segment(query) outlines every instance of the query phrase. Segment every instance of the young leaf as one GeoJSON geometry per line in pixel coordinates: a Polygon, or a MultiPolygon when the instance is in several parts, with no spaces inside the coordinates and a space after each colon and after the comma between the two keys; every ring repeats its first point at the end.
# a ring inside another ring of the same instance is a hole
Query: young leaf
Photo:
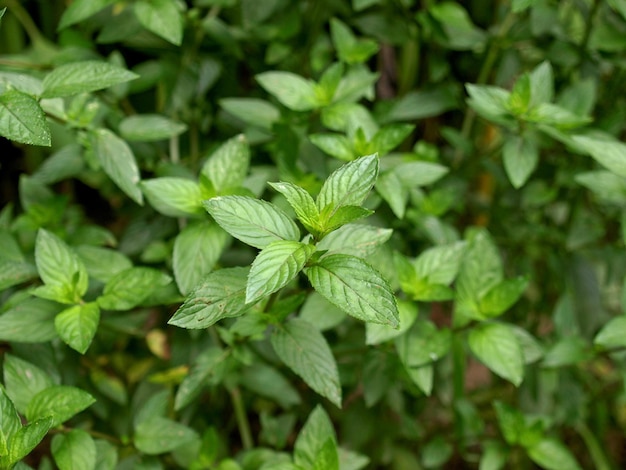
{"type": "Polygon", "coordinates": [[[106,88],[138,78],[138,75],[118,66],[105,62],[93,60],[87,60],[62,65],[56,68],[43,78],[43,89],[42,98],[48,98],[63,97],[83,93],[90,92],[106,88]]]}
{"type": "Polygon", "coordinates": [[[366,61],[378,51],[378,45],[376,41],[369,39],[357,39],[347,26],[343,22],[333,17],[330,21],[331,35],[332,41],[337,51],[339,59],[349,64],[358,63],[362,63],[366,61]]]}
{"type": "Polygon", "coordinates": [[[466,88],[470,98],[467,101],[470,107],[474,109],[478,114],[487,119],[499,123],[509,122],[507,118],[508,112],[507,105],[510,99],[510,92],[498,87],[491,86],[466,84],[466,88]]]}
{"type": "Polygon", "coordinates": [[[524,185],[536,167],[539,159],[539,152],[535,143],[531,140],[518,136],[510,136],[506,141],[503,147],[503,156],[504,166],[508,177],[514,187],[518,189],[524,185]]]}
{"type": "Polygon", "coordinates": [[[96,469],[96,447],[93,438],[85,431],[81,429],[73,429],[65,434],[58,434],[53,437],[51,444],[51,449],[55,462],[60,470],[75,470],[79,469],[92,470],[96,469]]]}
{"type": "Polygon", "coordinates": [[[244,268],[224,268],[209,274],[190,294],[168,323],[179,327],[192,329],[207,328],[223,318],[234,317],[241,315],[250,307],[245,304],[246,289],[248,270],[244,268]]]}
{"type": "Polygon", "coordinates": [[[516,386],[520,385],[523,379],[524,369],[524,359],[522,350],[516,336],[510,327],[504,324],[498,323],[481,323],[471,330],[469,336],[469,346],[473,353],[492,371],[503,378],[511,382],[516,386]]]}
{"type": "Polygon", "coordinates": [[[86,352],[96,332],[100,317],[100,310],[96,302],[90,302],[73,306],[59,313],[55,319],[55,326],[58,333],[62,340],[71,347],[82,354],[86,352]]]}
{"type": "Polygon", "coordinates": [[[370,151],[375,152],[380,156],[383,156],[387,154],[402,143],[409,135],[414,130],[415,126],[408,124],[391,124],[383,127],[376,133],[369,144],[370,151]]]}
{"type": "Polygon", "coordinates": [[[554,80],[552,67],[549,61],[542,61],[529,75],[531,92],[530,90],[531,102],[531,106],[536,106],[543,103],[550,103],[554,98],[554,80]]]}
{"type": "Polygon", "coordinates": [[[373,268],[363,260],[350,255],[334,254],[322,258],[314,265],[303,269],[315,290],[329,301],[349,314],[364,321],[389,325],[393,327],[398,327],[398,310],[395,297],[385,279],[373,268]]]}
{"type": "Polygon", "coordinates": [[[0,134],[8,139],[30,145],[51,146],[51,137],[49,128],[43,111],[38,102],[32,97],[18,90],[9,89],[0,94],[0,134]]]}
{"type": "Polygon", "coordinates": [[[362,224],[346,224],[325,236],[317,245],[318,251],[322,251],[327,250],[329,254],[336,253],[351,255],[361,258],[365,258],[373,253],[391,237],[393,230],[362,224]]]}
{"type": "Polygon", "coordinates": [[[480,298],[479,308],[480,312],[487,317],[496,317],[507,311],[520,297],[526,289],[528,282],[528,278],[520,276],[516,278],[502,281],[489,290],[481,300],[480,298]]]}
{"type": "Polygon", "coordinates": [[[298,375],[314,390],[321,395],[327,398],[338,407],[341,407],[341,387],[336,363],[329,346],[324,337],[315,327],[303,320],[296,318],[291,318],[283,324],[276,325],[271,336],[271,343],[278,357],[294,372],[298,375]]]}
{"type": "Polygon", "coordinates": [[[604,325],[594,338],[594,344],[601,346],[607,349],[625,347],[626,345],[626,315],[622,315],[611,319],[609,322],[604,325]]]}
{"type": "Polygon", "coordinates": [[[202,204],[203,196],[199,185],[194,181],[185,178],[177,177],[161,177],[148,180],[144,180],[139,184],[150,204],[159,212],[165,215],[173,217],[183,217],[196,216],[203,213],[202,204]]]}
{"type": "Polygon", "coordinates": [[[300,237],[299,229],[293,221],[278,207],[268,202],[244,196],[220,196],[203,202],[206,209],[221,227],[234,237],[249,245],[262,249],[274,241],[287,240],[298,241],[300,237]]]}
{"type": "Polygon", "coordinates": [[[90,140],[93,151],[96,157],[100,162],[105,172],[117,185],[121,189],[132,199],[139,204],[143,204],[143,197],[138,185],[140,178],[139,170],[133,153],[127,143],[108,129],[101,128],[90,131],[90,140]]]}
{"type": "Polygon", "coordinates": [[[332,438],[328,438],[324,443],[317,454],[316,458],[313,465],[312,470],[340,470],[338,450],[336,442],[332,438]]]}
{"type": "Polygon", "coordinates": [[[336,442],[335,430],[329,417],[321,405],[317,405],[308,417],[306,422],[297,437],[294,446],[294,459],[296,464],[308,468],[314,464],[317,456],[326,441],[330,440],[336,442]]]}
{"type": "Polygon", "coordinates": [[[54,385],[41,391],[34,396],[27,407],[26,416],[29,421],[33,421],[47,417],[51,417],[52,421],[49,427],[56,427],[90,406],[96,401],[90,394],[78,388],[64,385],[54,385]]]}
{"type": "Polygon", "coordinates": [[[65,293],[64,298],[54,299],[67,303],[72,303],[84,295],[88,286],[88,278],[86,269],[79,258],[60,238],[44,229],[40,229],[37,234],[35,250],[35,258],[37,269],[42,280],[47,286],[58,287],[65,293]]]}
{"type": "Polygon", "coordinates": [[[156,455],[169,452],[197,438],[196,432],[184,425],[170,419],[158,416],[153,416],[141,422],[135,428],[134,443],[138,450],[149,455],[156,455]]]}
{"type": "Polygon", "coordinates": [[[305,189],[288,182],[278,182],[274,183],[270,182],[269,185],[284,196],[290,205],[294,210],[298,218],[306,228],[312,232],[319,231],[319,212],[312,197],[305,189]]]}
{"type": "Polygon", "coordinates": [[[359,206],[355,206],[349,205],[340,207],[335,210],[332,206],[327,206],[327,209],[332,208],[331,212],[333,216],[326,217],[328,211],[322,211],[322,220],[320,225],[322,226],[322,233],[324,236],[328,233],[333,231],[342,226],[360,219],[370,216],[374,212],[359,206]]]}
{"type": "Polygon", "coordinates": [[[212,153],[202,168],[201,173],[209,179],[218,195],[222,194],[227,190],[242,186],[248,172],[250,161],[250,153],[249,144],[243,133],[228,140],[212,153]]]}
{"type": "Polygon", "coordinates": [[[176,2],[169,0],[139,0],[133,4],[135,14],[140,23],[147,29],[171,43],[177,46],[181,46],[183,35],[183,19],[176,2]]]}
{"type": "Polygon", "coordinates": [[[13,355],[7,353],[4,357],[3,368],[3,377],[7,395],[13,402],[18,412],[24,414],[28,404],[33,396],[42,390],[53,385],[52,379],[48,374],[38,367],[28,362],[13,355]]]}
{"type": "MultiPolygon", "coordinates": [[[[334,205],[335,210],[346,205],[351,205],[358,206],[364,201],[375,182],[378,172],[379,161],[377,155],[370,155],[355,160],[344,165],[330,175],[324,183],[316,201],[317,207],[321,211],[330,204],[334,205]]],[[[333,216],[332,212],[329,216],[333,216]]]]}
{"type": "Polygon", "coordinates": [[[527,449],[528,455],[536,464],[547,470],[582,470],[571,451],[565,445],[556,439],[551,437],[545,437],[538,442],[527,449]]]}
{"type": "Polygon", "coordinates": [[[48,432],[53,426],[53,422],[52,418],[43,418],[31,422],[25,426],[21,427],[13,436],[10,443],[10,450],[8,458],[9,462],[14,463],[18,462],[25,457],[41,442],[48,432]]]}
{"type": "Polygon", "coordinates": [[[281,71],[270,71],[256,75],[257,82],[268,92],[277,98],[284,106],[295,111],[308,111],[316,108],[318,104],[315,88],[315,83],[291,72],[281,71]]]}
{"type": "Polygon", "coordinates": [[[0,457],[7,455],[9,451],[10,442],[13,437],[22,426],[20,418],[14,406],[3,387],[0,387],[0,457]]]}
{"type": "Polygon", "coordinates": [[[207,274],[212,271],[229,239],[228,234],[215,223],[205,222],[199,224],[191,225],[182,230],[175,239],[173,253],[173,268],[175,279],[181,293],[185,295],[189,294],[194,287],[198,285],[207,274]]]}
{"type": "Polygon", "coordinates": [[[252,264],[248,278],[246,289],[246,303],[252,303],[279,290],[293,280],[302,269],[315,250],[315,246],[293,241],[277,241],[269,244],[259,253],[252,264]]]}
{"type": "Polygon", "coordinates": [[[162,115],[154,114],[131,115],[123,119],[119,125],[119,130],[122,137],[129,141],[141,141],[146,142],[164,140],[184,133],[188,128],[185,124],[171,120],[162,115]]]}
{"type": "Polygon", "coordinates": [[[97,302],[100,307],[107,310],[129,310],[140,304],[154,293],[162,288],[171,282],[171,278],[157,269],[144,267],[134,267],[117,273],[105,286],[102,295],[97,298],[97,302]]]}

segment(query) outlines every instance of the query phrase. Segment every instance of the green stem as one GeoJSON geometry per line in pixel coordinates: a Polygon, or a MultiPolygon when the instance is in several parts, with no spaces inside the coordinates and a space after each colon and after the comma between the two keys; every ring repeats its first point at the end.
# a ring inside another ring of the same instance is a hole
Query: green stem
{"type": "Polygon", "coordinates": [[[249,423],[239,387],[235,386],[228,389],[230,394],[235,413],[239,431],[244,450],[251,450],[254,446],[249,423]]]}
{"type": "Polygon", "coordinates": [[[578,433],[586,444],[590,456],[594,464],[595,470],[611,470],[612,467],[609,461],[596,437],[584,422],[580,422],[576,427],[578,433]]]}
{"type": "Polygon", "coordinates": [[[17,19],[25,30],[32,43],[43,41],[45,38],[38,28],[25,8],[16,0],[3,0],[2,5],[6,6],[17,19]]]}

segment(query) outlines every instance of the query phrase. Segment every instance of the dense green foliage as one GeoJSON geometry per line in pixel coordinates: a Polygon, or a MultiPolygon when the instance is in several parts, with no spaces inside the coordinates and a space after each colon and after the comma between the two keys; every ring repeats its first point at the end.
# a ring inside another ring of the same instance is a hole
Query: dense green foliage
{"type": "Polygon", "coordinates": [[[0,360],[0,469],[110,469],[319,470],[475,468],[616,469],[626,467],[626,143],[626,0],[415,1],[411,0],[0,0],[0,360]]]}

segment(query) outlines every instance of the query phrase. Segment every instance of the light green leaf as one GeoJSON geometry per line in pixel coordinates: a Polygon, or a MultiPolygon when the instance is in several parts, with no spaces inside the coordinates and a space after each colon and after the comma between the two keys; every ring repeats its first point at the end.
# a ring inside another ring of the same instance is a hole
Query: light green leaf
{"type": "Polygon", "coordinates": [[[449,110],[458,108],[459,104],[460,87],[453,83],[451,84],[443,84],[431,89],[416,91],[412,91],[403,96],[394,103],[386,114],[382,117],[382,122],[403,122],[432,117],[439,115],[449,110]]]}
{"type": "Polygon", "coordinates": [[[351,255],[361,258],[365,258],[374,253],[391,237],[393,230],[362,224],[347,224],[325,236],[317,245],[318,251],[327,250],[329,254],[336,253],[351,255]]]}
{"type": "Polygon", "coordinates": [[[147,29],[171,43],[177,46],[182,45],[183,31],[183,18],[176,2],[171,0],[139,0],[133,4],[135,14],[140,23],[147,29]]]}
{"type": "Polygon", "coordinates": [[[506,312],[513,304],[517,302],[526,289],[529,280],[526,277],[520,276],[519,277],[502,281],[489,290],[480,300],[479,307],[480,312],[487,317],[496,317],[506,312]]]}
{"type": "Polygon", "coordinates": [[[84,295],[88,286],[88,278],[86,268],[79,258],[60,238],[44,229],[39,229],[36,240],[35,251],[35,259],[38,272],[43,282],[48,286],[60,288],[66,295],[61,299],[54,299],[68,303],[72,303],[84,295]]]}
{"type": "Polygon", "coordinates": [[[80,22],[99,12],[107,6],[115,2],[115,0],[74,0],[64,11],[58,25],[57,30],[63,29],[69,26],[80,22]]]}
{"type": "Polygon", "coordinates": [[[43,418],[32,421],[28,424],[20,428],[13,436],[10,443],[9,461],[13,463],[18,462],[29,454],[43,439],[51,428],[54,427],[52,418],[43,418]]]}
{"type": "Polygon", "coordinates": [[[196,216],[203,213],[202,206],[203,195],[199,185],[196,182],[189,179],[178,177],[161,177],[142,181],[140,186],[149,202],[157,211],[165,215],[173,217],[183,217],[196,216]]]}
{"type": "Polygon", "coordinates": [[[535,106],[544,103],[549,103],[553,101],[554,97],[554,76],[551,64],[547,61],[543,61],[529,74],[530,82],[530,86],[531,106],[535,106]]]}
{"type": "Polygon", "coordinates": [[[573,141],[599,163],[617,175],[626,177],[626,144],[616,140],[611,136],[607,135],[575,135],[571,137],[573,141]]]}
{"type": "Polygon", "coordinates": [[[269,185],[284,196],[290,205],[294,210],[298,218],[309,231],[315,232],[319,230],[319,212],[312,197],[305,189],[288,182],[278,182],[274,183],[270,182],[269,185]]]}
{"type": "Polygon", "coordinates": [[[402,183],[398,174],[395,170],[383,172],[376,181],[376,190],[381,197],[387,202],[398,219],[404,218],[406,208],[409,198],[410,191],[402,183]]]}
{"type": "Polygon", "coordinates": [[[95,440],[96,450],[96,470],[115,470],[118,460],[118,456],[117,447],[110,443],[104,440],[95,440]]]}
{"type": "Polygon", "coordinates": [[[30,343],[46,342],[58,337],[54,326],[54,319],[59,310],[58,304],[43,299],[35,298],[28,298],[0,315],[0,340],[30,343]]]}
{"type": "Polygon", "coordinates": [[[286,107],[295,111],[306,111],[314,109],[318,106],[317,98],[315,88],[315,83],[291,72],[281,71],[269,71],[256,75],[257,82],[268,92],[277,98],[286,107]]]}
{"type": "Polygon", "coordinates": [[[132,267],[132,263],[130,259],[122,253],[113,249],[88,245],[82,245],[75,248],[75,251],[84,264],[89,276],[103,282],[107,282],[119,272],[132,267]]]}
{"type": "Polygon", "coordinates": [[[96,463],[96,447],[93,438],[85,431],[81,429],[73,429],[65,434],[58,434],[53,437],[51,444],[51,450],[56,464],[60,470],[94,470],[96,463]]]}
{"type": "Polygon", "coordinates": [[[328,438],[318,452],[313,466],[311,470],[339,470],[339,459],[337,445],[334,439],[328,438]]]}
{"type": "Polygon", "coordinates": [[[62,340],[71,347],[82,354],[86,352],[89,347],[98,327],[100,316],[100,310],[96,302],[87,303],[76,305],[65,310],[58,314],[55,319],[55,326],[58,333],[62,340]]]}
{"type": "Polygon", "coordinates": [[[344,165],[335,171],[327,178],[322,187],[316,201],[317,207],[321,211],[331,203],[337,209],[342,206],[351,205],[358,206],[364,201],[375,182],[378,172],[378,165],[379,163],[377,155],[369,155],[350,162],[344,165]]]}
{"type": "Polygon", "coordinates": [[[421,279],[425,279],[429,283],[434,284],[449,285],[455,279],[460,268],[461,262],[467,246],[467,242],[456,242],[454,243],[432,247],[422,252],[417,258],[413,264],[416,276],[421,279]]]}
{"type": "Polygon", "coordinates": [[[446,328],[438,329],[432,322],[425,320],[418,320],[413,326],[409,332],[397,338],[395,342],[396,347],[399,356],[404,365],[409,368],[416,368],[430,364],[437,361],[446,355],[451,345],[452,335],[450,330],[446,328]]]}
{"type": "Polygon", "coordinates": [[[5,391],[3,387],[0,386],[0,457],[8,454],[11,440],[22,426],[20,418],[16,410],[14,405],[5,391]]]}
{"type": "Polygon", "coordinates": [[[299,229],[293,221],[278,207],[268,202],[244,196],[220,196],[203,202],[206,209],[221,227],[234,237],[249,245],[262,249],[274,241],[287,240],[298,241],[300,237],[299,229]]]}
{"type": "Polygon", "coordinates": [[[229,239],[228,234],[215,223],[205,222],[188,226],[179,233],[175,240],[172,260],[175,279],[181,293],[185,295],[189,294],[193,288],[199,284],[208,273],[212,271],[229,239]]]}
{"type": "Polygon", "coordinates": [[[428,9],[430,13],[441,25],[446,36],[446,44],[448,48],[455,50],[479,50],[483,48],[487,37],[484,31],[475,26],[472,22],[468,13],[462,5],[458,3],[450,1],[446,1],[435,4],[428,9]]]}
{"type": "Polygon", "coordinates": [[[50,376],[40,368],[18,357],[7,353],[4,357],[3,368],[3,377],[7,395],[13,402],[18,412],[24,414],[28,404],[33,396],[42,390],[54,384],[50,376]]]}
{"type": "Polygon", "coordinates": [[[498,87],[492,86],[466,84],[466,88],[469,95],[468,103],[478,114],[487,119],[497,122],[502,122],[503,117],[508,115],[507,105],[510,99],[510,92],[498,87]]]}
{"type": "Polygon", "coordinates": [[[135,430],[134,443],[138,450],[149,455],[157,455],[169,452],[199,437],[195,431],[188,427],[175,421],[163,417],[153,416],[139,423],[135,430]]]}
{"type": "Polygon", "coordinates": [[[365,97],[371,100],[374,98],[374,85],[380,76],[376,73],[372,73],[368,67],[363,64],[354,64],[341,80],[336,90],[333,98],[333,102],[356,102],[365,97]]]}
{"type": "Polygon", "coordinates": [[[403,142],[406,137],[414,130],[415,126],[408,124],[389,124],[379,130],[374,136],[369,144],[370,151],[375,152],[380,156],[384,156],[403,142]]]}
{"type": "Polygon", "coordinates": [[[100,307],[107,310],[129,310],[142,303],[152,295],[170,283],[172,279],[167,275],[156,269],[145,267],[133,267],[120,272],[113,277],[107,283],[104,288],[103,294],[97,298],[97,302],[100,307]]]}
{"type": "Polygon", "coordinates": [[[546,470],[581,470],[580,466],[571,452],[563,443],[552,437],[545,437],[527,449],[528,455],[532,460],[546,470]]]}
{"type": "Polygon", "coordinates": [[[103,89],[138,78],[138,75],[121,67],[104,62],[95,60],[86,60],[84,61],[74,62],[62,65],[56,68],[43,78],[43,90],[42,97],[47,98],[64,97],[103,89]]]}
{"type": "Polygon", "coordinates": [[[330,23],[330,29],[332,42],[336,49],[339,59],[349,64],[366,62],[370,57],[378,52],[379,47],[376,41],[369,39],[363,39],[357,38],[343,22],[335,18],[331,18],[330,23]]]}
{"type": "MultiPolygon", "coordinates": [[[[322,220],[321,222],[322,232],[324,236],[328,233],[333,231],[344,225],[369,216],[373,214],[373,211],[367,209],[359,206],[347,205],[335,208],[331,211],[332,215],[333,216],[327,217],[328,211],[323,211],[321,215],[322,220]]],[[[333,206],[327,206],[328,208],[333,206]]]]}
{"type": "Polygon", "coordinates": [[[0,291],[4,290],[10,287],[20,284],[38,277],[36,267],[31,264],[26,262],[5,260],[0,260],[0,291]]]}
{"type": "Polygon", "coordinates": [[[352,161],[356,156],[352,143],[346,136],[340,134],[330,133],[317,133],[308,135],[309,140],[318,148],[329,155],[341,160],[348,161],[352,161]]]}
{"type": "Polygon", "coordinates": [[[468,340],[470,348],[480,361],[484,363],[488,368],[501,377],[511,382],[516,386],[520,385],[523,379],[524,369],[524,359],[523,352],[515,334],[509,326],[499,323],[482,323],[471,329],[468,340]]]}
{"type": "Polygon", "coordinates": [[[333,425],[328,415],[321,405],[317,405],[311,413],[297,437],[294,446],[294,460],[297,465],[305,468],[309,468],[315,463],[317,456],[327,440],[331,440],[332,442],[336,442],[336,437],[333,425]]]}
{"type": "Polygon", "coordinates": [[[507,443],[512,446],[519,445],[521,437],[525,432],[526,426],[524,415],[518,410],[509,405],[499,401],[495,401],[494,406],[500,430],[507,443]]]}
{"type": "Polygon", "coordinates": [[[603,170],[592,171],[580,173],[575,176],[576,182],[584,186],[594,192],[602,200],[613,204],[622,205],[626,198],[626,178],[617,175],[609,171],[603,170]]]}
{"type": "Polygon", "coordinates": [[[216,384],[221,379],[230,353],[217,347],[209,347],[196,357],[188,375],[183,380],[179,387],[175,396],[174,405],[175,410],[179,411],[193,401],[201,391],[203,387],[216,384]]]}
{"type": "Polygon", "coordinates": [[[132,115],[125,118],[119,123],[119,130],[122,137],[129,141],[142,141],[146,142],[164,140],[182,134],[187,130],[187,126],[182,123],[174,121],[164,116],[156,114],[143,114],[141,115],[132,115]]]}
{"type": "Polygon", "coordinates": [[[63,423],[90,406],[96,401],[89,393],[75,387],[60,385],[54,385],[39,392],[33,397],[28,406],[26,412],[26,416],[29,421],[33,421],[47,417],[51,417],[52,421],[50,427],[55,427],[63,423]]]}
{"type": "Polygon", "coordinates": [[[292,318],[283,323],[276,326],[271,335],[271,343],[278,357],[294,372],[299,376],[314,390],[321,395],[327,398],[338,407],[341,407],[341,387],[336,363],[326,339],[314,326],[303,320],[296,318],[292,318]]]}
{"type": "Polygon", "coordinates": [[[344,67],[342,63],[337,62],[330,65],[324,72],[320,78],[317,88],[319,99],[326,105],[331,103],[344,72],[344,67]]]}
{"type": "Polygon", "coordinates": [[[613,318],[607,323],[601,329],[594,338],[594,344],[601,346],[608,349],[613,348],[626,347],[626,314],[618,317],[613,318]]]}
{"type": "Polygon", "coordinates": [[[582,126],[592,121],[589,116],[580,116],[572,112],[567,109],[551,103],[541,103],[529,111],[525,116],[525,120],[536,123],[543,124],[554,127],[558,129],[570,129],[582,126]]]}
{"type": "Polygon", "coordinates": [[[373,268],[363,260],[350,255],[334,254],[323,257],[320,261],[304,270],[314,289],[329,301],[349,314],[364,321],[389,325],[393,327],[398,327],[398,310],[395,297],[386,280],[373,268]]]}
{"type": "Polygon", "coordinates": [[[591,358],[592,354],[589,345],[585,339],[578,336],[566,336],[557,341],[546,354],[542,363],[542,367],[553,368],[560,368],[581,363],[591,358]]]}
{"type": "Polygon", "coordinates": [[[398,301],[399,321],[399,328],[394,328],[387,325],[366,322],[366,345],[377,345],[402,335],[414,324],[418,314],[417,304],[413,302],[403,301],[398,301]]]}
{"type": "Polygon", "coordinates": [[[245,304],[246,289],[248,270],[244,268],[224,268],[209,274],[190,294],[168,323],[179,327],[192,329],[207,328],[223,318],[235,317],[244,313],[250,307],[245,304]]]}
{"type": "Polygon", "coordinates": [[[43,111],[38,102],[32,96],[13,89],[9,89],[0,94],[0,134],[8,139],[30,145],[51,146],[51,137],[49,128],[43,111]]]}
{"type": "Polygon", "coordinates": [[[247,175],[250,162],[250,153],[249,144],[243,133],[228,140],[213,152],[202,168],[201,173],[209,179],[218,195],[222,194],[227,190],[242,186],[247,175]]]}
{"type": "Polygon", "coordinates": [[[321,331],[325,331],[333,328],[340,324],[347,316],[345,312],[329,302],[317,292],[313,291],[307,297],[299,313],[299,318],[307,321],[321,331]]]}
{"type": "Polygon", "coordinates": [[[96,129],[89,132],[91,146],[95,155],[105,172],[116,184],[121,189],[132,199],[139,204],[143,204],[143,197],[138,185],[140,178],[139,170],[133,153],[127,143],[108,129],[96,129]]]}
{"type": "Polygon", "coordinates": [[[302,269],[315,250],[315,246],[293,241],[277,241],[269,244],[259,253],[252,264],[248,278],[246,289],[246,303],[252,303],[279,290],[293,280],[302,269]]]}
{"type": "Polygon", "coordinates": [[[218,101],[221,106],[225,110],[248,124],[268,130],[280,119],[280,111],[273,105],[267,101],[256,98],[225,98],[218,101]]]}
{"type": "Polygon", "coordinates": [[[504,165],[507,175],[513,186],[517,189],[523,186],[537,166],[539,159],[539,152],[537,146],[533,141],[517,136],[509,136],[504,144],[502,152],[504,165]]]}

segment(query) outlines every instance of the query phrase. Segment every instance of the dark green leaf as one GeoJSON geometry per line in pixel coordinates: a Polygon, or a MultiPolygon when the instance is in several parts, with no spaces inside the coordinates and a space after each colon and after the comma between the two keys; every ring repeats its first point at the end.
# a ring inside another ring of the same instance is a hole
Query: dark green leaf
{"type": "Polygon", "coordinates": [[[34,98],[20,91],[10,89],[0,94],[0,134],[8,139],[29,145],[51,146],[51,137],[49,128],[44,113],[39,104],[34,98]]]}
{"type": "Polygon", "coordinates": [[[433,363],[445,356],[450,348],[452,335],[450,330],[446,328],[439,329],[431,322],[418,320],[413,326],[409,332],[396,339],[396,349],[404,365],[410,368],[416,368],[433,363]]]}
{"type": "Polygon", "coordinates": [[[189,427],[167,418],[157,416],[153,416],[144,421],[140,422],[135,429],[134,443],[138,450],[149,455],[155,455],[169,452],[196,438],[197,434],[189,427]]]}
{"type": "Polygon", "coordinates": [[[56,68],[43,78],[43,89],[42,98],[48,98],[63,97],[103,89],[138,78],[138,75],[118,66],[110,64],[106,62],[91,60],[86,60],[62,65],[56,68]]]}
{"type": "Polygon", "coordinates": [[[528,278],[520,276],[516,278],[502,281],[489,290],[480,300],[479,307],[480,312],[487,317],[496,317],[506,312],[513,304],[517,302],[520,297],[525,291],[528,284],[528,278]]]}
{"type": "Polygon", "coordinates": [[[301,399],[297,391],[292,385],[278,370],[271,366],[261,363],[255,363],[249,367],[246,367],[239,378],[241,385],[262,396],[267,397],[286,409],[290,408],[301,403],[301,399]]]}
{"type": "Polygon", "coordinates": [[[520,443],[520,439],[525,430],[526,426],[524,417],[520,411],[500,401],[495,401],[494,406],[500,431],[509,445],[513,446],[520,443]]]}
{"type": "Polygon", "coordinates": [[[352,143],[346,136],[340,134],[328,133],[317,133],[315,134],[310,134],[308,137],[313,144],[324,152],[340,160],[349,161],[353,160],[356,156],[352,143]]]}
{"type": "Polygon", "coordinates": [[[405,301],[398,301],[399,321],[399,328],[394,328],[390,326],[376,323],[366,323],[366,344],[371,345],[381,344],[382,343],[402,335],[413,325],[418,314],[417,303],[405,301]]]}
{"type": "Polygon", "coordinates": [[[226,362],[229,356],[229,352],[216,347],[210,347],[197,356],[188,375],[184,378],[177,391],[174,403],[175,410],[179,411],[193,401],[199,394],[203,387],[216,383],[220,380],[224,370],[226,362]]]}
{"type": "Polygon", "coordinates": [[[331,37],[339,58],[344,62],[349,64],[356,63],[362,63],[368,60],[370,57],[378,52],[378,45],[376,41],[369,39],[360,39],[355,36],[345,24],[336,18],[331,18],[330,25],[331,37]]]}

